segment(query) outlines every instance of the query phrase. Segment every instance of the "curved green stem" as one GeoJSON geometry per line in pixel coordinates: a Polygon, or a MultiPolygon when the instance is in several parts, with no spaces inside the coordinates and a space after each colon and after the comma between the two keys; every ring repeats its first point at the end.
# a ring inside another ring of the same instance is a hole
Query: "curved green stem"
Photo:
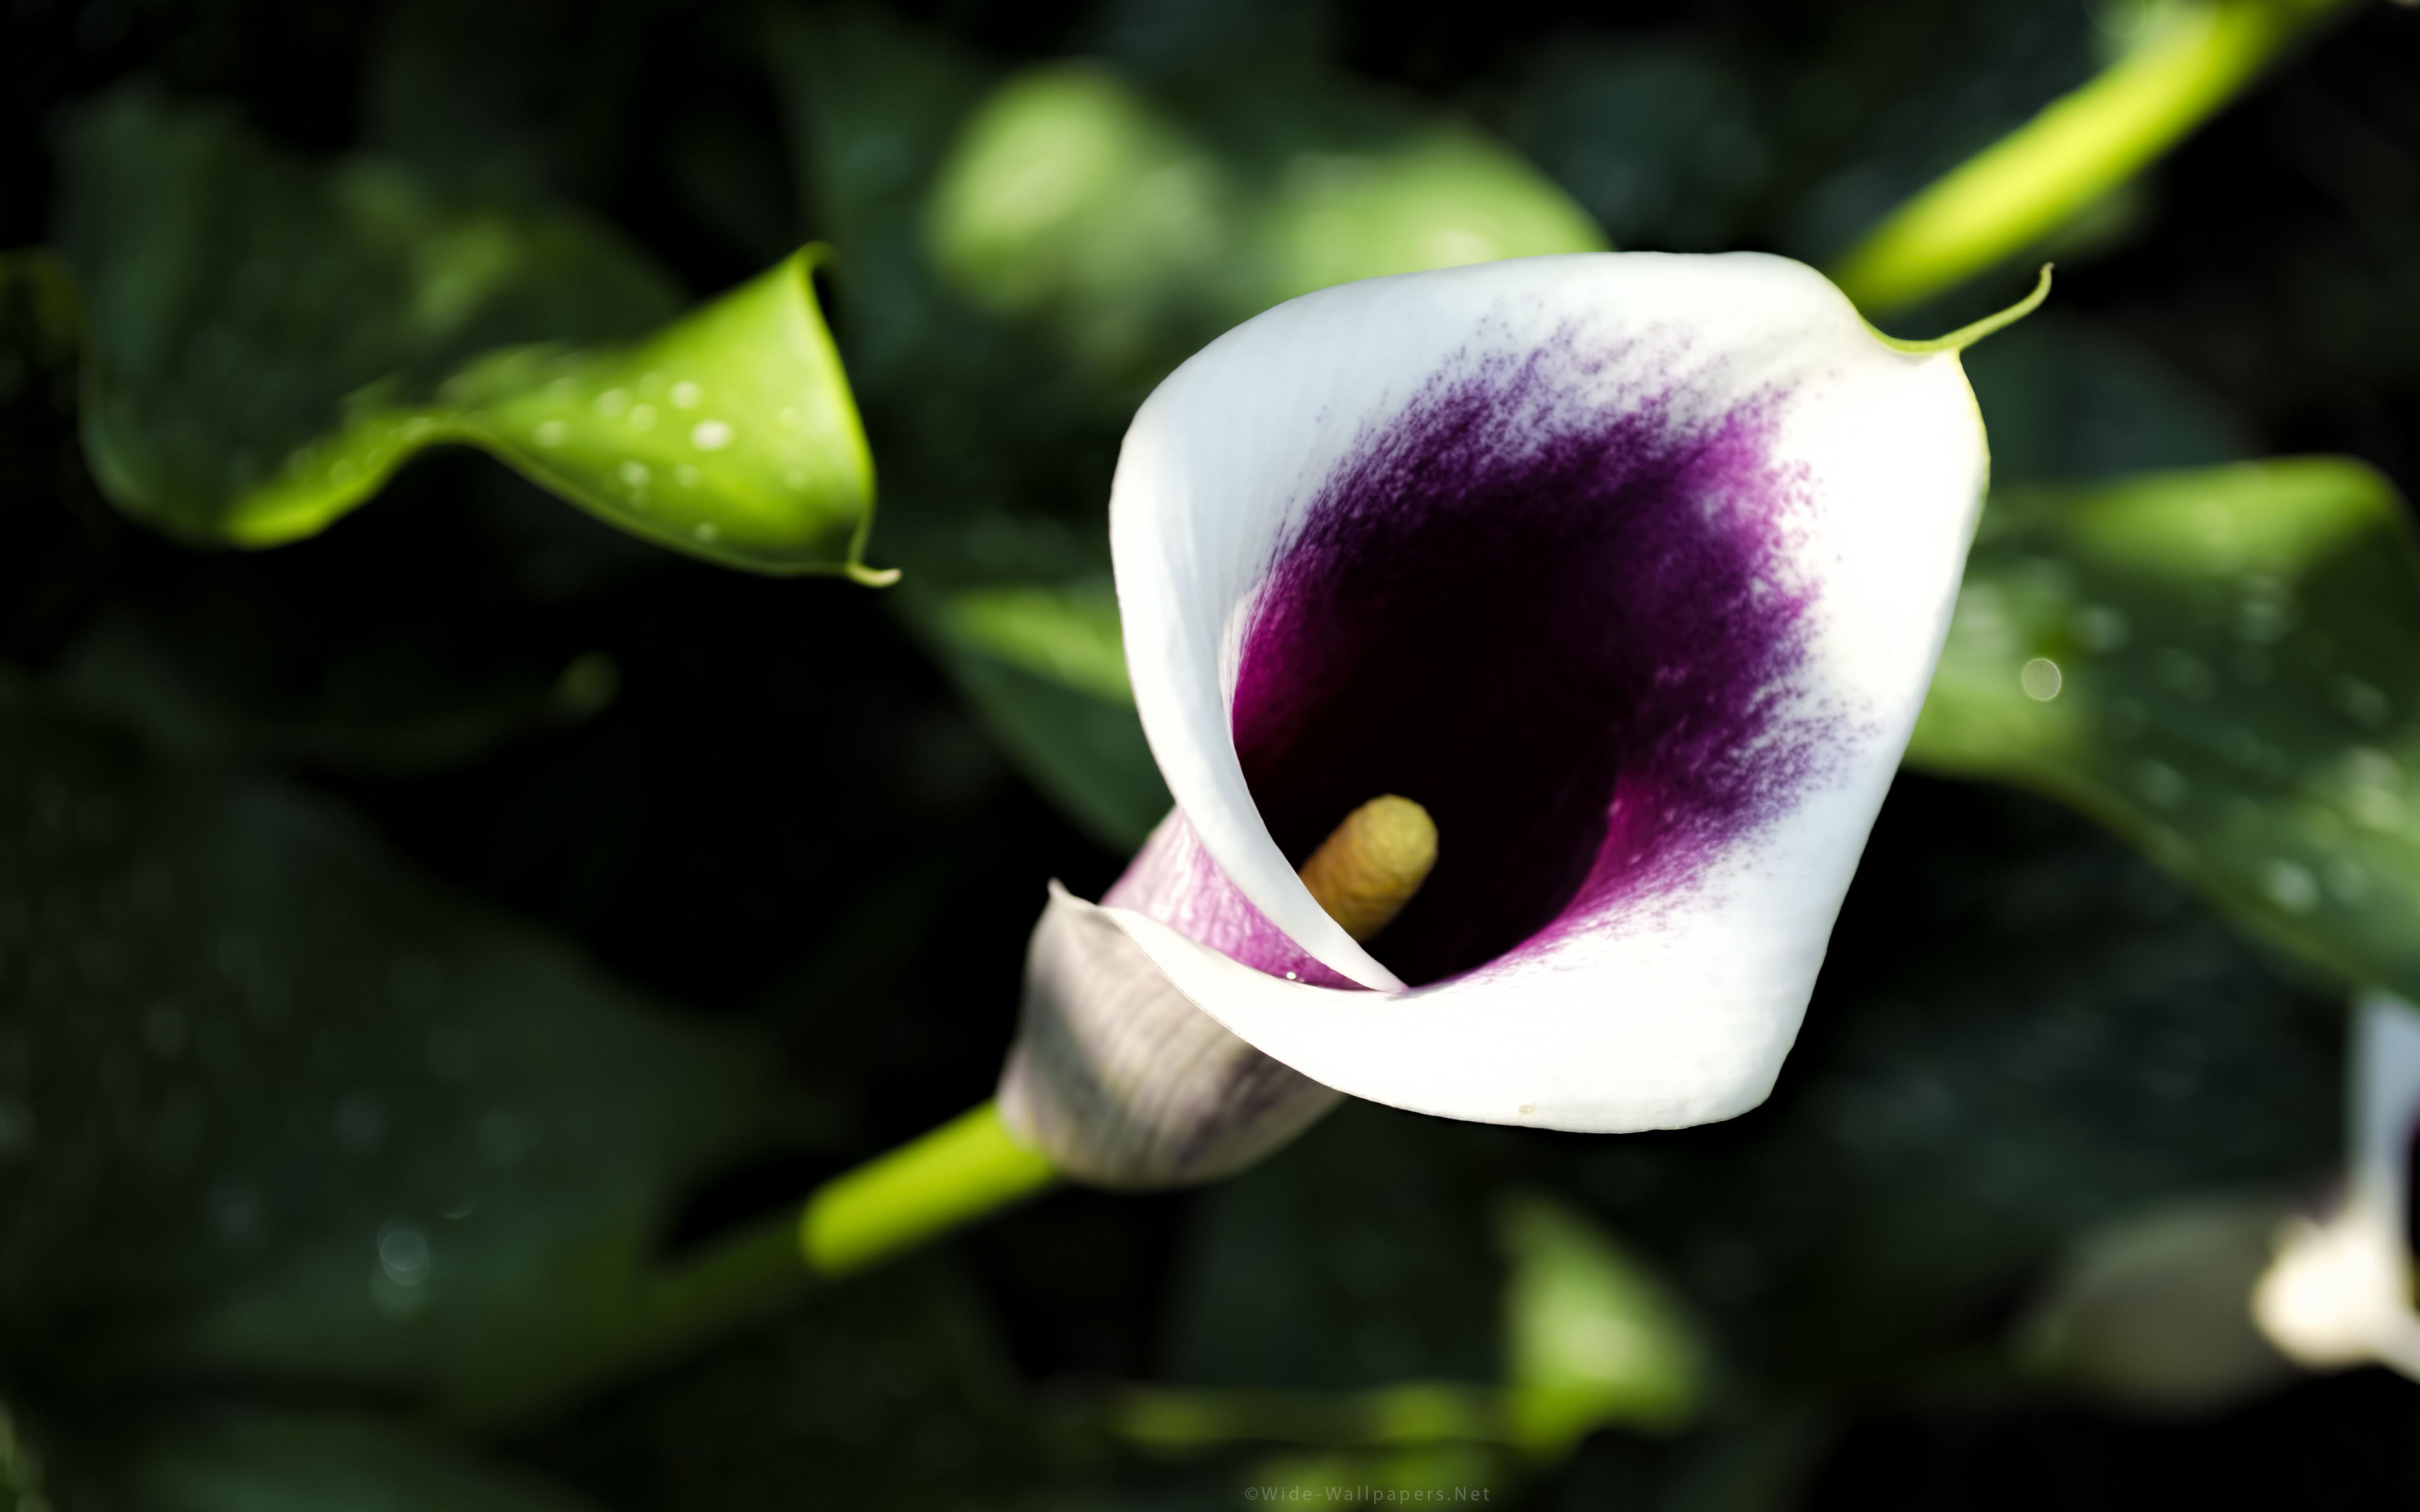
{"type": "Polygon", "coordinates": [[[432,1416],[457,1427],[494,1431],[528,1426],[568,1399],[674,1360],[802,1302],[823,1283],[861,1271],[1035,1195],[1059,1180],[1047,1161],[1011,1140],[992,1103],[987,1102],[923,1135],[824,1183],[803,1204],[722,1235],[693,1256],[646,1280],[606,1327],[588,1327],[429,1404],[432,1416]]]}
{"type": "Polygon", "coordinates": [[[810,1197],[798,1222],[798,1243],[808,1268],[818,1275],[836,1276],[859,1270],[1032,1196],[1059,1179],[1047,1160],[1013,1141],[993,1103],[987,1102],[915,1140],[827,1182],[810,1197]]]}
{"type": "Polygon", "coordinates": [[[2231,100],[2304,26],[2343,5],[2342,0],[2184,0],[2164,9],[2149,35],[2089,83],[2046,106],[2035,118],[1919,193],[1839,258],[1832,271],[1833,280],[1869,313],[1910,305],[2030,248],[2131,177],[2231,100]]]}

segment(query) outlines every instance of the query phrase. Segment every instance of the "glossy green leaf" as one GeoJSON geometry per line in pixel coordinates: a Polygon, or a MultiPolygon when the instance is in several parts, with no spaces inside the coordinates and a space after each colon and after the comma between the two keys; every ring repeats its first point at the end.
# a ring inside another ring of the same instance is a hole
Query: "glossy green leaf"
{"type": "Polygon", "coordinates": [[[126,1512],[581,1512],[592,1503],[532,1473],[395,1423],[365,1416],[311,1416],[249,1412],[144,1433],[113,1447],[110,1488],[126,1512]]]}
{"type": "Polygon", "coordinates": [[[2420,557],[2405,506],[2383,478],[2355,462],[2303,458],[2121,479],[2082,487],[2000,494],[1987,512],[1946,650],[1907,759],[1926,770],[2018,782],[2064,799],[2113,826],[2253,928],[2348,979],[2420,992],[2420,942],[2408,926],[2420,894],[2420,840],[2406,770],[2420,758],[2420,557]]]}
{"type": "Polygon", "coordinates": [[[679,296],[666,278],[611,230],[569,210],[532,214],[489,204],[442,200],[401,168],[365,158],[315,166],[287,156],[219,109],[130,87],[103,97],[72,116],[66,134],[59,240],[86,289],[88,330],[84,430],[97,475],[115,500],[147,521],[192,539],[263,544],[314,531],[375,486],[361,459],[322,464],[331,496],[313,500],[279,481],[292,455],[345,424],[348,394],[387,379],[399,402],[420,397],[473,353],[519,341],[629,339],[675,315],[679,296]]]}
{"type": "Polygon", "coordinates": [[[871,454],[808,275],[818,254],[812,247],[628,350],[518,349],[483,358],[439,388],[439,406],[398,423],[403,434],[422,420],[484,445],[538,482],[634,534],[725,564],[771,573],[838,570],[869,584],[888,583],[898,574],[866,569],[860,561],[872,517],[874,484],[871,454]]]}
{"type": "Polygon", "coordinates": [[[1686,1427],[1700,1410],[1706,1387],[1706,1351],[1679,1300],[1649,1266],[1576,1211],[1535,1196],[1509,1201],[1498,1223],[1509,1261],[1506,1295],[1507,1373],[1512,1440],[1535,1455],[1558,1458],[1591,1430],[1613,1422],[1666,1431],[1686,1427]]]}
{"type": "Polygon", "coordinates": [[[85,108],[70,131],[62,240],[89,294],[83,432],[95,474],[114,501],[152,525],[194,542],[264,547],[312,535],[371,496],[411,452],[442,441],[475,443],[605,519],[659,544],[734,566],[767,572],[844,571],[857,577],[874,483],[862,429],[808,278],[812,250],[679,319],[670,285],[611,230],[576,213],[445,197],[395,163],[356,157],[322,168],[291,160],[216,111],[130,88],[85,108]]]}
{"type": "Polygon", "coordinates": [[[273,783],[182,773],[157,764],[131,742],[21,690],[0,700],[0,1324],[16,1363],[100,1383],[168,1375],[370,1390],[485,1417],[580,1389],[685,1328],[782,1298],[804,1276],[784,1226],[768,1249],[666,1267],[657,1248],[689,1181],[774,1136],[778,1090],[763,1048],[742,1035],[689,1023],[605,977],[559,941],[453,899],[404,869],[327,803],[273,783]]]}

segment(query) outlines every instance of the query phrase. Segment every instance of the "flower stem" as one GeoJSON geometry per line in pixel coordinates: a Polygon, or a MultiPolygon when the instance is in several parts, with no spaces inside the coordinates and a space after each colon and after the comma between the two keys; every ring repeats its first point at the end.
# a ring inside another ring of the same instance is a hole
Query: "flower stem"
{"type": "Polygon", "coordinates": [[[856,1271],[1031,1196],[1058,1180],[1047,1159],[1015,1143],[1001,1121],[995,1103],[988,1101],[954,1119],[826,1183],[809,1198],[798,1225],[799,1244],[808,1268],[819,1275],[835,1276],[856,1271]]]}
{"type": "Polygon", "coordinates": [[[745,1327],[766,1323],[803,1302],[823,1284],[872,1266],[1039,1192],[1059,1179],[1047,1161],[1011,1141],[992,1103],[986,1102],[953,1120],[822,1185],[802,1205],[740,1227],[638,1284],[620,1304],[561,1340],[458,1384],[427,1404],[433,1418],[458,1427],[494,1432],[527,1427],[571,1400],[683,1357],[745,1327]]]}
{"type": "Polygon", "coordinates": [[[1914,304],[2033,246],[2121,185],[2227,102],[2306,24],[2341,7],[2344,0],[2210,0],[2165,7],[2146,37],[2102,72],[1916,194],[1839,258],[1830,272],[1836,283],[1869,315],[1914,304]]]}

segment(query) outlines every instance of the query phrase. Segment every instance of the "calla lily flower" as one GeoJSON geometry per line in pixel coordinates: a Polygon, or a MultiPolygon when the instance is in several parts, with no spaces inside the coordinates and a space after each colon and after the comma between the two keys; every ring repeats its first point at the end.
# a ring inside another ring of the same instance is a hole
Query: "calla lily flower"
{"type": "MultiPolygon", "coordinates": [[[[1683,1126],[1738,1115],[1765,1098],[1801,1020],[1838,910],[1914,723],[1945,636],[1986,481],[1984,432],[1956,349],[2033,305],[1923,346],[1881,338],[1821,274],[1771,255],[1606,255],[1541,257],[1373,280],[1308,294],[1231,331],[1176,370],[1143,405],[1124,442],[1109,510],[1114,565],[1134,697],[1175,809],[1099,906],[1057,892],[1038,930],[1023,1039],[1001,1090],[1009,1127],[1063,1156],[1039,1083],[1091,1079],[1085,1099],[1132,1107],[1162,1028],[1036,1070],[1036,1040],[1100,1009],[1067,941],[1134,1000],[1143,981],[1318,1087],[1453,1119],[1606,1133],[1683,1126]],[[1295,868],[1345,812],[1377,794],[1402,794],[1435,815],[1436,870],[1399,920],[1365,947],[1316,903],[1295,868]]],[[[1298,1117],[1253,1057],[1229,1057],[1222,1073],[1298,1117]]]]}
{"type": "Polygon", "coordinates": [[[2420,1009],[2381,991],[2364,993],[2357,1003],[2351,1061],[2351,1120],[2346,1196],[2340,1209],[2323,1220],[2294,1219],[2279,1236],[2276,1258],[2254,1290],[2251,1311],[2264,1333],[2288,1355],[2316,1370],[2376,1362],[2420,1381],[2420,1316],[2413,1304],[2412,1180],[2414,1140],[2420,1138],[2420,1009]]]}

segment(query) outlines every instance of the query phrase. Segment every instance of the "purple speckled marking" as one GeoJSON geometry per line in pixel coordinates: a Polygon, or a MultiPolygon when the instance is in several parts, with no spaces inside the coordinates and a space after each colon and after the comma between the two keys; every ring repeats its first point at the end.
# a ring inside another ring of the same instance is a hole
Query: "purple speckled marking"
{"type": "Polygon", "coordinates": [[[1322,986],[1360,990],[1357,985],[1311,956],[1252,903],[1216,863],[1181,810],[1171,814],[1156,830],[1129,868],[1101,900],[1103,905],[1133,909],[1167,924],[1194,940],[1264,972],[1322,986]]]}
{"type": "MultiPolygon", "coordinates": [[[[1798,479],[1770,456],[1774,399],[1699,416],[1688,393],[1637,394],[1616,406],[1580,402],[1573,378],[1599,371],[1569,339],[1516,358],[1471,359],[1431,380],[1398,415],[1370,434],[1319,488],[1295,536],[1280,548],[1248,625],[1233,716],[1236,746],[1255,800],[1280,846],[1297,865],[1354,806],[1396,792],[1428,806],[1441,830],[1440,864],[1413,905],[1373,945],[1377,954],[1409,982],[1428,982],[1681,896],[1728,847],[1780,816],[1823,773],[1828,718],[1791,687],[1805,656],[1812,589],[1787,568],[1798,479]]],[[[1199,938],[1265,970],[1274,951],[1239,919],[1199,938]]],[[[1189,871],[1204,895],[1234,891],[1204,854],[1189,871]]]]}

